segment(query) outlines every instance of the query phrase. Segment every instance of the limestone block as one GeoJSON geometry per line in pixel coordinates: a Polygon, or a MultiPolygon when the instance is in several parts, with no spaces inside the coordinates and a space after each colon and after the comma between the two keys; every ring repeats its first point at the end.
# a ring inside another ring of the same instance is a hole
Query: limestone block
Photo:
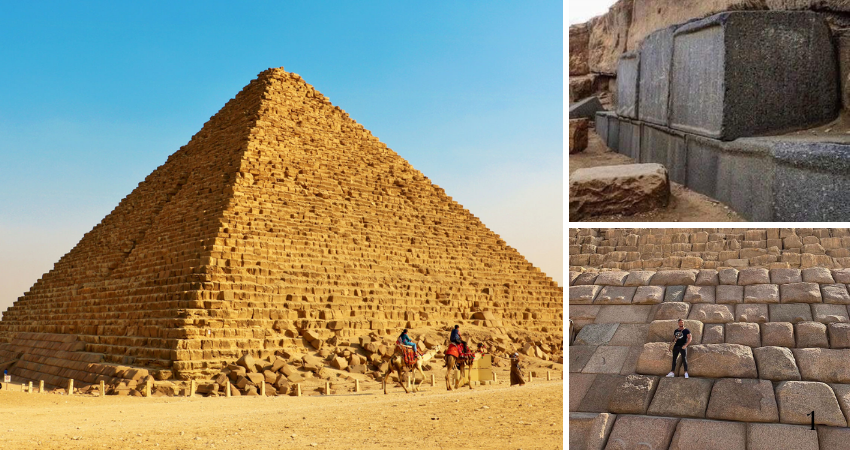
{"type": "Polygon", "coordinates": [[[606,442],[615,423],[616,415],[605,413],[583,413],[571,412],[569,415],[569,444],[570,448],[586,450],[602,450],[606,442]]]}
{"type": "Polygon", "coordinates": [[[850,348],[850,323],[845,323],[830,323],[828,326],[828,336],[831,349],[846,349],[850,348]]]}
{"type": "Polygon", "coordinates": [[[850,317],[848,317],[848,311],[846,305],[836,304],[812,304],[813,320],[819,322],[826,324],[837,322],[850,322],[850,317]]]}
{"type": "Polygon", "coordinates": [[[792,350],[795,356],[801,374],[802,380],[811,381],[818,381],[828,383],[850,383],[850,350],[842,349],[802,348],[797,348],[792,350]]]}
{"type": "Polygon", "coordinates": [[[744,286],[730,285],[720,285],[716,287],[715,298],[716,303],[721,304],[736,304],[744,302],[744,286]]]}
{"type": "Polygon", "coordinates": [[[624,346],[628,346],[643,345],[647,337],[649,326],[649,324],[619,324],[613,337],[607,345],[624,346]]]}
{"type": "Polygon", "coordinates": [[[758,374],[752,352],[750,347],[736,344],[706,344],[689,346],[689,372],[691,376],[698,377],[723,378],[757,378],[758,374]]]}
{"type": "Polygon", "coordinates": [[[661,377],[656,392],[647,411],[648,415],[704,418],[706,409],[714,380],[706,378],[689,378],[677,377],[673,378],[661,377]]]}
{"type": "Polygon", "coordinates": [[[629,305],[625,306],[615,305],[603,305],[596,317],[596,323],[645,323],[649,321],[648,318],[653,306],[649,305],[629,305]]]}
{"type": "Polygon", "coordinates": [[[666,286],[665,293],[664,302],[684,302],[684,295],[686,290],[686,286],[678,285],[673,286],[666,286]]]}
{"type": "Polygon", "coordinates": [[[581,402],[579,406],[578,410],[582,412],[607,412],[609,401],[611,396],[618,386],[625,380],[625,376],[610,374],[597,374],[593,382],[581,402]]]}
{"type": "Polygon", "coordinates": [[[664,287],[660,286],[638,286],[636,289],[632,302],[633,304],[652,305],[661,303],[664,299],[664,287]]]}
{"type": "MultiPolygon", "coordinates": [[[[678,328],[677,320],[655,320],[650,323],[647,342],[661,342],[672,343],[674,331],[678,328]]],[[[700,343],[703,330],[703,322],[687,319],[684,322],[684,327],[690,331],[692,336],[692,345],[700,343]]]]}
{"type": "Polygon", "coordinates": [[[825,324],[817,322],[800,322],[795,325],[795,339],[798,348],[829,348],[826,326],[825,324]]]}
{"type": "Polygon", "coordinates": [[[588,345],[592,346],[605,345],[611,340],[616,332],[619,325],[618,323],[608,323],[606,324],[590,324],[583,327],[576,336],[574,340],[575,345],[588,345]]]}
{"type": "Polygon", "coordinates": [[[569,121],[569,153],[572,154],[578,153],[584,151],[588,145],[588,133],[590,120],[586,118],[571,118],[569,121]]]}
{"type": "Polygon", "coordinates": [[[624,282],[628,275],[628,272],[620,271],[606,271],[599,274],[595,280],[594,284],[604,286],[623,286],[624,282]]]}
{"type": "Polygon", "coordinates": [[[776,269],[770,269],[770,283],[775,284],[785,284],[802,282],[801,269],[781,268],[776,269]]]}
{"type": "Polygon", "coordinates": [[[811,308],[809,304],[787,304],[773,305],[769,305],[769,314],[771,322],[788,322],[795,323],[812,321],[811,308]]]}
{"type": "Polygon", "coordinates": [[[748,450],[775,450],[783,448],[798,450],[819,450],[818,437],[817,431],[811,429],[807,426],[781,424],[747,423],[747,434],[748,450]]]}
{"type": "Polygon", "coordinates": [[[832,276],[830,269],[822,267],[812,267],[808,268],[802,269],[802,281],[806,282],[822,284],[833,284],[835,281],[832,276]]]}
{"type": "Polygon", "coordinates": [[[757,364],[760,379],[776,381],[798,381],[802,379],[792,351],[785,347],[767,346],[765,347],[753,348],[753,354],[757,364]]]}
{"type": "Polygon", "coordinates": [[[658,342],[649,342],[643,345],[643,349],[639,357],[635,370],[637,374],[654,375],[666,375],[670,370],[672,359],[672,350],[668,343],[658,342]]]}
{"type": "MultiPolygon", "coordinates": [[[[837,449],[846,448],[850,442],[850,428],[829,427],[823,426],[817,426],[817,441],[820,445],[820,449],[824,450],[829,449],[837,449]]],[[[818,449],[817,445],[811,445],[807,448],[818,449]]],[[[795,447],[799,449],[804,447],[795,447]]]]}
{"type": "Polygon", "coordinates": [[[711,450],[715,449],[734,450],[746,450],[746,424],[741,423],[696,419],[680,419],[668,450],[711,450]]]}
{"type": "Polygon", "coordinates": [[[810,424],[811,416],[806,417],[812,410],[816,411],[815,424],[847,427],[847,422],[841,411],[836,397],[833,391],[827,384],[820,382],[798,381],[783,381],[776,386],[775,393],[780,415],[780,422],[790,424],[810,424]]]}
{"type": "Polygon", "coordinates": [[[802,283],[793,283],[780,285],[780,295],[781,303],[818,303],[822,302],[820,287],[818,284],[804,282],[802,283]]]}
{"type": "Polygon", "coordinates": [[[653,271],[631,271],[624,282],[623,286],[647,286],[655,272],[653,271]]]}
{"type": "Polygon", "coordinates": [[[634,375],[628,375],[622,384],[617,387],[614,393],[609,400],[609,411],[620,414],[646,414],[648,408],[658,385],[659,377],[654,376],[634,375]]]}
{"type": "Polygon", "coordinates": [[[635,449],[659,450],[668,448],[677,425],[680,419],[672,417],[658,417],[634,415],[626,415],[618,418],[608,439],[606,450],[635,449]]]}
{"type": "Polygon", "coordinates": [[[739,304],[735,306],[735,321],[740,322],[761,323],[769,322],[769,309],[767,304],[739,304]]]}
{"type": "Polygon", "coordinates": [[[578,169],[570,175],[569,210],[570,220],[578,220],[590,216],[612,214],[630,215],[653,210],[667,205],[670,197],[670,188],[667,169],[659,164],[631,164],[578,169]]]}
{"type": "Polygon", "coordinates": [[[580,403],[589,389],[597,374],[569,373],[569,379],[568,383],[569,391],[569,411],[577,411],[580,403]]]}
{"type": "Polygon", "coordinates": [[[779,415],[772,383],[767,380],[726,378],[715,381],[706,413],[706,418],[722,420],[729,420],[743,422],[779,422],[779,415]]]}
{"type": "Polygon", "coordinates": [[[704,332],[701,343],[706,344],[720,344],[725,343],[724,332],[725,328],[723,324],[708,324],[704,326],[704,332]]]}
{"type": "Polygon", "coordinates": [[[695,284],[697,272],[696,270],[658,270],[651,280],[651,285],[672,286],[686,286],[695,284]]]}
{"type": "Polygon", "coordinates": [[[717,270],[713,269],[703,269],[698,272],[696,279],[695,284],[699,286],[715,286],[719,285],[719,276],[717,270]]]}
{"type": "Polygon", "coordinates": [[[744,303],[761,303],[772,304],[779,303],[780,300],[779,289],[778,285],[772,284],[760,284],[756,285],[748,285],[744,287],[744,303]]]}
{"type": "Polygon", "coordinates": [[[635,287],[609,286],[605,286],[602,290],[596,297],[593,304],[606,305],[627,305],[631,303],[637,288],[635,287]]]}
{"type": "Polygon", "coordinates": [[[727,305],[709,304],[694,304],[688,317],[691,320],[699,321],[705,324],[727,323],[735,321],[731,306],[727,305]]]}
{"type": "Polygon", "coordinates": [[[677,320],[680,318],[684,319],[684,318],[688,317],[691,305],[683,302],[665,302],[659,305],[654,317],[654,320],[677,320]]]}
{"type": "Polygon", "coordinates": [[[832,272],[833,279],[835,280],[835,283],[847,284],[850,283],[850,269],[846,268],[841,269],[833,269],[832,272]]]}
{"type": "Polygon", "coordinates": [[[737,285],[739,272],[736,268],[725,268],[719,270],[718,273],[719,281],[721,285],[737,285]]]}
{"type": "Polygon", "coordinates": [[[726,325],[726,343],[743,345],[751,347],[761,347],[760,331],[759,324],[755,323],[730,323],[726,325]]]}
{"type": "Polygon", "coordinates": [[[831,304],[840,304],[845,305],[850,304],[850,295],[847,290],[846,285],[842,284],[826,284],[820,286],[823,300],[824,303],[831,304]]]}
{"type": "Polygon", "coordinates": [[[590,285],[594,285],[595,281],[599,274],[596,272],[584,272],[577,276],[573,283],[573,286],[590,285]]]}
{"type": "Polygon", "coordinates": [[[763,346],[773,346],[793,348],[796,343],[794,336],[794,329],[792,323],[788,322],[769,322],[761,324],[761,338],[763,346]]]}
{"type": "Polygon", "coordinates": [[[582,285],[578,286],[569,286],[569,303],[572,305],[591,304],[602,289],[602,286],[590,285],[582,285]]]}
{"type": "Polygon", "coordinates": [[[738,285],[742,286],[746,286],[760,284],[770,284],[771,282],[768,269],[762,268],[747,268],[740,270],[738,276],[738,285]]]}
{"type": "Polygon", "coordinates": [[[619,374],[621,370],[629,351],[629,346],[599,346],[589,360],[582,370],[583,373],[602,373],[619,374]]]}
{"type": "Polygon", "coordinates": [[[715,303],[715,286],[700,286],[692,285],[687,287],[684,297],[684,301],[688,303],[715,303]]]}

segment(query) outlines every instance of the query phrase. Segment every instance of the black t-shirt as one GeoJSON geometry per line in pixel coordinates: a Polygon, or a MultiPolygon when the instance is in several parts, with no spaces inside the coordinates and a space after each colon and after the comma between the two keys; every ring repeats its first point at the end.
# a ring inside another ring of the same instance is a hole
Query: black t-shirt
{"type": "Polygon", "coordinates": [[[687,343],[687,337],[691,332],[686,328],[680,330],[677,328],[674,332],[674,336],[676,339],[675,346],[682,346],[687,343]]]}

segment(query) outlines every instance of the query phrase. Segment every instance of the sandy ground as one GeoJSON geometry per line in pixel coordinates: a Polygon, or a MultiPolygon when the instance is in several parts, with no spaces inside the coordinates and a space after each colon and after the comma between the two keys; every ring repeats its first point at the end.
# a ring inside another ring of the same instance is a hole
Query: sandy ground
{"type": "Polygon", "coordinates": [[[4,449],[103,449],[320,448],[360,449],[383,448],[445,449],[466,448],[531,449],[564,449],[564,380],[538,380],[521,387],[508,387],[502,379],[500,384],[448,392],[438,378],[436,387],[424,386],[419,394],[404,394],[400,387],[391,388],[388,395],[373,390],[358,394],[296,397],[181,398],[157,397],[148,398],[108,396],[104,398],[0,391],[0,440],[4,449]]]}
{"type": "MultiPolygon", "coordinates": [[[[598,216],[587,218],[583,221],[594,222],[652,222],[656,221],[671,222],[693,222],[697,221],[714,222],[728,222],[745,221],[740,216],[723,204],[711,198],[695,192],[679,184],[671,182],[671,191],[672,197],[669,205],[665,208],[650,212],[627,216],[618,215],[610,216],[598,216]]],[[[588,148],[583,152],[569,156],[569,172],[571,173],[578,169],[591,167],[626,164],[633,164],[634,160],[621,154],[611,151],[592,129],[589,133],[588,148]]]]}

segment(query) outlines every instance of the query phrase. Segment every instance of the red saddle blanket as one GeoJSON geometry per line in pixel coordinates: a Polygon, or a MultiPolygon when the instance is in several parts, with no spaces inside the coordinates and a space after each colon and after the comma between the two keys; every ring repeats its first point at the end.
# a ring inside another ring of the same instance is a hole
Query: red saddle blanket
{"type": "Polygon", "coordinates": [[[399,344],[396,345],[401,349],[404,363],[409,366],[412,366],[416,364],[417,356],[412,347],[406,346],[399,344]]]}
{"type": "Polygon", "coordinates": [[[470,362],[474,359],[474,352],[463,352],[463,346],[452,343],[450,343],[445,353],[446,355],[450,355],[454,356],[459,360],[466,360],[470,362]]]}

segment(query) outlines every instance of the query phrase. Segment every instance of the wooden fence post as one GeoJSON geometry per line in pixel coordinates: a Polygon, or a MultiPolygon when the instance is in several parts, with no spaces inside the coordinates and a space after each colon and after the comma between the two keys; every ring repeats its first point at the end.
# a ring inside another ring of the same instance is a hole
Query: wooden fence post
{"type": "Polygon", "coordinates": [[[74,384],[74,380],[73,379],[70,379],[68,380],[67,395],[71,396],[72,395],[73,395],[74,384]]]}

